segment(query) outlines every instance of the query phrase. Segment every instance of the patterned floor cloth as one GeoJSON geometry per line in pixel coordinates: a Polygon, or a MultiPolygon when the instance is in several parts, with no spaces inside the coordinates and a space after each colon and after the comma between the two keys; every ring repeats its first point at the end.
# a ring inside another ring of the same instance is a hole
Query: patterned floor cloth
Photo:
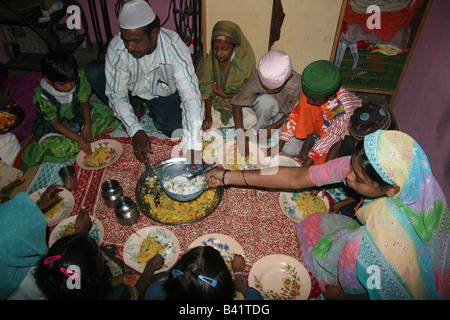
{"type": "MultiPolygon", "coordinates": [[[[101,196],[101,184],[108,179],[115,179],[121,184],[124,194],[135,200],[135,191],[137,182],[145,170],[144,165],[137,160],[133,154],[130,138],[114,138],[123,145],[123,152],[121,158],[107,168],[96,170],[86,170],[81,168],[75,163],[80,188],[73,192],[75,204],[71,215],[76,215],[81,207],[85,206],[90,214],[99,219],[103,223],[105,235],[103,241],[103,245],[114,244],[118,247],[118,255],[121,259],[123,247],[129,236],[139,229],[149,226],[162,226],[173,232],[179,240],[181,253],[185,251],[194,240],[201,236],[212,233],[219,233],[227,235],[235,239],[243,248],[247,265],[245,270],[248,274],[253,264],[266,255],[277,253],[289,255],[302,262],[301,249],[296,236],[296,224],[284,214],[279,204],[279,192],[231,187],[225,188],[222,200],[216,210],[204,219],[188,225],[166,225],[153,221],[142,213],[136,224],[129,226],[119,224],[113,210],[105,205],[101,196]]],[[[167,140],[163,140],[151,137],[153,154],[150,163],[155,163],[170,158],[173,150],[180,142],[167,140]]],[[[320,294],[320,288],[311,274],[312,286],[310,298],[317,298],[320,294]]]]}

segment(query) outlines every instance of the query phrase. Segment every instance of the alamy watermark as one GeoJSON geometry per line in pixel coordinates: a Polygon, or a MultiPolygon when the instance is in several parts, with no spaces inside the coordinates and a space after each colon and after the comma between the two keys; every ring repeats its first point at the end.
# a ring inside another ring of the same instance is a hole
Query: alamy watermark
{"type": "Polygon", "coordinates": [[[371,275],[367,278],[366,283],[367,288],[371,290],[376,289],[381,289],[381,276],[380,267],[376,265],[369,265],[366,270],[367,274],[371,275]]]}
{"type": "Polygon", "coordinates": [[[78,5],[71,5],[69,7],[68,5],[66,12],[69,16],[66,22],[66,25],[69,30],[76,29],[78,30],[81,29],[81,11],[78,5]]]}

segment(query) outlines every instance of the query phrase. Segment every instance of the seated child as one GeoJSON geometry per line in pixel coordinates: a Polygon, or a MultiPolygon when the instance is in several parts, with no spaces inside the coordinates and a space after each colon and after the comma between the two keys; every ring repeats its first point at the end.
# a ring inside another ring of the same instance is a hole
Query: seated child
{"type": "Polygon", "coordinates": [[[41,291],[46,299],[55,300],[136,300],[145,292],[155,271],[162,267],[164,260],[159,254],[148,261],[143,273],[134,285],[129,285],[124,282],[123,262],[116,258],[113,246],[99,247],[95,240],[89,237],[87,233],[78,233],[66,236],[56,241],[49,250],[48,254],[39,262],[34,271],[37,288],[41,291]]]}
{"type": "Polygon", "coordinates": [[[292,110],[301,93],[301,76],[296,71],[292,69],[292,63],[288,54],[280,50],[270,50],[259,61],[257,73],[253,75],[242,89],[231,101],[235,126],[238,134],[238,147],[240,152],[243,153],[243,145],[242,145],[244,129],[243,109],[249,109],[256,114],[257,121],[255,126],[252,128],[253,134],[259,135],[262,138],[272,136],[272,130],[279,130],[292,110]]]}
{"type": "Polygon", "coordinates": [[[87,154],[92,153],[90,143],[98,136],[103,133],[112,132],[118,124],[118,120],[114,116],[112,109],[105,105],[90,102],[91,88],[81,69],[79,70],[74,56],[61,51],[54,51],[46,54],[41,61],[41,70],[43,75],[40,86],[35,89],[33,102],[37,112],[32,125],[32,131],[35,140],[23,153],[23,160],[29,166],[37,165],[43,162],[62,162],[75,157],[81,149],[87,154]]]}
{"type": "MultiPolygon", "coordinates": [[[[331,160],[337,157],[350,156],[352,155],[358,142],[364,139],[364,137],[378,130],[398,130],[395,122],[392,118],[390,111],[385,107],[371,102],[367,102],[362,106],[355,109],[353,115],[351,116],[349,126],[347,132],[342,136],[340,141],[333,145],[328,154],[326,160],[327,161],[331,160]]],[[[348,196],[347,198],[337,202],[333,206],[329,211],[331,213],[339,213],[351,217],[353,217],[355,213],[355,208],[361,200],[361,196],[357,194],[350,188],[344,186],[343,189],[348,196]]]]}
{"type": "Polygon", "coordinates": [[[244,271],[245,265],[245,261],[243,257],[239,255],[235,255],[232,265],[234,279],[219,251],[210,246],[198,246],[184,253],[178,261],[173,267],[168,277],[165,281],[158,281],[151,284],[146,292],[145,300],[179,300],[188,299],[211,300],[253,300],[263,300],[262,295],[255,289],[251,287],[247,287],[244,271]]]}
{"type": "Polygon", "coordinates": [[[287,121],[283,125],[280,139],[279,150],[289,156],[298,156],[305,166],[324,163],[328,152],[332,145],[339,141],[340,137],[347,129],[349,121],[354,109],[361,106],[361,100],[356,96],[341,86],[341,79],[339,70],[332,62],[325,60],[319,60],[308,65],[303,72],[301,82],[303,91],[287,121]],[[316,136],[319,140],[314,144],[316,136]]]}
{"type": "MultiPolygon", "coordinates": [[[[250,44],[238,25],[230,21],[219,21],[213,27],[211,39],[211,50],[209,54],[200,66],[197,72],[200,91],[204,100],[205,116],[202,129],[206,131],[211,128],[230,127],[234,126],[231,103],[231,99],[238,93],[256,71],[256,65],[254,53],[250,44]]],[[[245,123],[244,127],[248,128],[252,126],[256,123],[256,116],[249,123],[245,123]]]]}

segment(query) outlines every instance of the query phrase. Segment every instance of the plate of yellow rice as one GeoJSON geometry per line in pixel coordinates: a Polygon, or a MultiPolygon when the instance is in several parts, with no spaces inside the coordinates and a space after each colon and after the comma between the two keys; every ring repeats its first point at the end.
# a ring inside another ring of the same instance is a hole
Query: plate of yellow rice
{"type": "Polygon", "coordinates": [[[111,139],[101,139],[103,140],[98,140],[91,143],[92,154],[87,155],[82,149],[77,156],[76,161],[81,168],[89,170],[93,170],[102,169],[111,165],[119,159],[123,151],[123,147],[118,141],[111,139]]]}
{"type": "Polygon", "coordinates": [[[168,270],[177,262],[180,251],[180,246],[179,241],[175,234],[166,228],[157,226],[148,226],[134,232],[130,235],[125,244],[123,250],[123,256],[124,262],[135,270],[142,273],[143,272],[148,261],[157,254],[160,254],[164,259],[164,266],[156,271],[154,273],[160,273],[168,270]]]}
{"type": "MultiPolygon", "coordinates": [[[[46,218],[48,226],[53,226],[57,224],[67,217],[72,211],[74,207],[74,199],[72,194],[68,189],[63,189],[59,193],[60,199],[55,203],[51,206],[43,211],[44,217],[46,218]]],[[[35,202],[39,200],[44,193],[47,188],[42,188],[30,194],[30,198],[35,202]]]]}
{"type": "Polygon", "coordinates": [[[281,208],[286,215],[295,222],[299,222],[304,219],[308,216],[314,213],[328,213],[330,206],[330,199],[327,195],[327,193],[323,194],[322,190],[317,196],[313,196],[310,191],[304,191],[302,192],[296,192],[292,193],[288,192],[280,192],[279,203],[281,208]]]}

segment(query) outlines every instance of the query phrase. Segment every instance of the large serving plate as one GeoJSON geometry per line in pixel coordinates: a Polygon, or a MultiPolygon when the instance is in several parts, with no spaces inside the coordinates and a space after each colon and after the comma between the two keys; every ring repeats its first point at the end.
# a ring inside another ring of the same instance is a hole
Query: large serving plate
{"type": "Polygon", "coordinates": [[[311,278],[306,268],[297,260],[290,256],[282,254],[272,254],[259,259],[253,266],[250,271],[249,278],[249,286],[256,288],[263,296],[267,300],[306,300],[309,296],[311,289],[311,278]]]}
{"type": "Polygon", "coordinates": [[[134,232],[127,240],[123,249],[123,257],[125,263],[137,271],[142,273],[144,271],[145,265],[136,261],[136,256],[138,256],[142,242],[149,236],[155,237],[157,242],[163,245],[167,249],[161,255],[164,259],[164,266],[156,271],[155,274],[169,270],[176,262],[180,253],[180,248],[179,241],[175,234],[169,230],[163,227],[153,226],[149,226],[134,232]]]}
{"type": "Polygon", "coordinates": [[[105,168],[111,165],[119,159],[122,154],[123,150],[121,143],[113,139],[101,139],[103,140],[98,140],[91,143],[91,148],[93,152],[96,148],[103,147],[111,147],[111,156],[106,162],[101,165],[97,166],[90,166],[86,161],[87,156],[85,152],[81,150],[76,157],[76,161],[79,166],[84,169],[89,170],[96,170],[105,168]]]}
{"type": "MultiPolygon", "coordinates": [[[[63,189],[59,192],[59,196],[64,199],[63,200],[62,204],[59,210],[55,211],[50,217],[44,210],[44,216],[46,219],[48,226],[53,226],[59,223],[67,217],[68,217],[73,210],[74,206],[74,198],[71,192],[67,189],[63,189]]],[[[35,202],[39,200],[46,190],[48,188],[42,188],[30,194],[30,198],[35,202]]]]}
{"type": "Polygon", "coordinates": [[[0,118],[4,117],[6,118],[10,118],[9,114],[10,115],[12,115],[16,117],[14,121],[14,122],[7,126],[0,126],[0,132],[5,132],[10,130],[18,126],[24,119],[24,112],[22,108],[20,106],[16,105],[8,105],[6,106],[0,106],[0,118]],[[5,116],[8,114],[8,117],[5,116]]]}
{"type": "MultiPolygon", "coordinates": [[[[159,207],[151,199],[154,195],[150,185],[146,180],[147,176],[146,172],[144,171],[137,183],[135,193],[136,202],[141,212],[149,218],[157,222],[169,225],[181,225],[193,223],[205,218],[213,212],[220,203],[222,198],[224,189],[221,187],[206,190],[200,197],[191,201],[184,202],[173,200],[161,189],[159,207]],[[171,210],[167,210],[173,207],[177,207],[180,212],[188,210],[193,214],[188,217],[184,215],[179,215],[171,210]],[[207,204],[197,210],[193,209],[200,203],[207,204]]],[[[166,166],[177,163],[182,163],[187,160],[184,158],[173,158],[164,160],[152,165],[153,170],[157,176],[159,182],[159,176],[166,166]]]]}

